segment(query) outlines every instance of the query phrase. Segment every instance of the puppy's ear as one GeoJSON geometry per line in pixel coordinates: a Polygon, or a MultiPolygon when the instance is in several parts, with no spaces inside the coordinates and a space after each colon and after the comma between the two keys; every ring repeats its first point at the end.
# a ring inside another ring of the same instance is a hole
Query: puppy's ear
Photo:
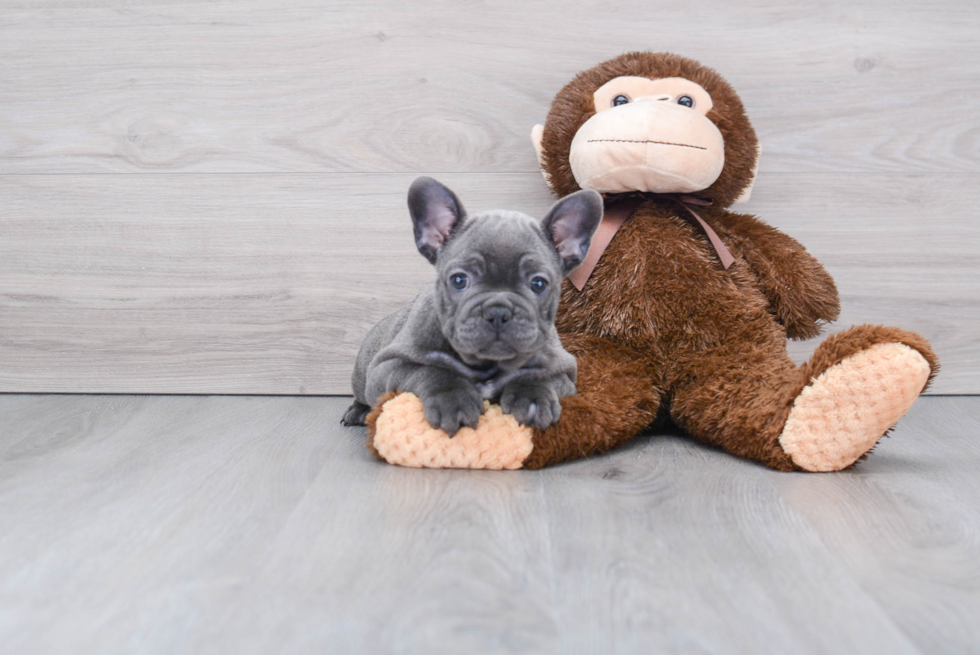
{"type": "Polygon", "coordinates": [[[562,262],[563,272],[566,275],[583,261],[590,245],[591,239],[603,216],[603,203],[601,195],[593,190],[582,190],[567,196],[556,203],[542,221],[542,227],[556,249],[562,262]]]}
{"type": "Polygon", "coordinates": [[[413,223],[415,240],[420,253],[434,264],[439,251],[465,216],[465,210],[456,195],[449,189],[434,179],[427,177],[418,177],[411,186],[408,195],[408,205],[413,223]]]}

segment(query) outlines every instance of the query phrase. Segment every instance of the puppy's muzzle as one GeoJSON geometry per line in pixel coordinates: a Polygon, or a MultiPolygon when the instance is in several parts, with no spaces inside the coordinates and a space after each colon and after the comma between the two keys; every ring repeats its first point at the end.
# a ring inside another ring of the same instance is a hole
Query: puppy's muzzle
{"type": "Polygon", "coordinates": [[[491,292],[473,300],[462,309],[455,320],[455,328],[451,342],[454,349],[461,353],[472,354],[495,360],[510,352],[529,352],[535,348],[540,333],[535,318],[534,309],[514,294],[503,292],[491,292]]]}
{"type": "Polygon", "coordinates": [[[501,301],[485,304],[482,309],[482,317],[488,323],[490,328],[499,333],[513,319],[513,307],[506,303],[501,301]]]}

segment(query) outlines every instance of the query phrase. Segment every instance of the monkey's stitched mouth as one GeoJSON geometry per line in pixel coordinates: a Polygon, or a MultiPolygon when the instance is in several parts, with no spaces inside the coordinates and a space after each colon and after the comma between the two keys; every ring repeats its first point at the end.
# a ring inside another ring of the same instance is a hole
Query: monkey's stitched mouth
{"type": "Polygon", "coordinates": [[[703,150],[708,150],[707,148],[693,145],[660,141],[652,140],[639,140],[617,139],[592,139],[587,141],[587,143],[604,142],[635,143],[648,143],[684,147],[703,150]]]}

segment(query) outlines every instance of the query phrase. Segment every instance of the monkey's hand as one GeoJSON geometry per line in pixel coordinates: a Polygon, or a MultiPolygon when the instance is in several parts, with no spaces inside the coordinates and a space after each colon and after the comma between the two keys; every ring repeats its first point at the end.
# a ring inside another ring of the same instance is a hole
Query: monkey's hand
{"type": "Polygon", "coordinates": [[[792,339],[808,339],[818,335],[823,325],[836,319],[839,315],[840,305],[837,289],[832,278],[820,263],[797,241],[752,216],[726,213],[721,222],[722,231],[736,244],[758,280],[759,287],[770,302],[770,310],[778,321],[786,327],[788,337],[792,339]]]}

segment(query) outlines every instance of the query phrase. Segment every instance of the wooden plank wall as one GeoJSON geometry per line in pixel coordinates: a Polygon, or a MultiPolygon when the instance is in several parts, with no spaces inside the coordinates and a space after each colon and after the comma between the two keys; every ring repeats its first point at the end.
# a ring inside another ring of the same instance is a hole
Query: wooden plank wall
{"type": "MultiPolygon", "coordinates": [[[[508,0],[490,3],[363,1],[238,2],[75,0],[28,2],[0,0],[0,392],[74,392],[345,394],[355,351],[368,326],[409,298],[432,273],[413,247],[403,195],[416,174],[432,174],[452,186],[471,210],[505,207],[540,214],[551,203],[528,140],[531,125],[542,121],[553,95],[575,72],[629,49],[671,50],[718,68],[739,90],[760,136],[764,152],[753,199],[744,208],[797,237],[826,264],[840,286],[845,311],[835,329],[866,321],[916,329],[933,341],[944,364],[933,393],[980,393],[980,270],[975,218],[980,197],[980,9],[970,0],[879,2],[581,2],[565,4],[508,0]]],[[[794,344],[793,355],[803,359],[815,343],[794,344]]]]}

